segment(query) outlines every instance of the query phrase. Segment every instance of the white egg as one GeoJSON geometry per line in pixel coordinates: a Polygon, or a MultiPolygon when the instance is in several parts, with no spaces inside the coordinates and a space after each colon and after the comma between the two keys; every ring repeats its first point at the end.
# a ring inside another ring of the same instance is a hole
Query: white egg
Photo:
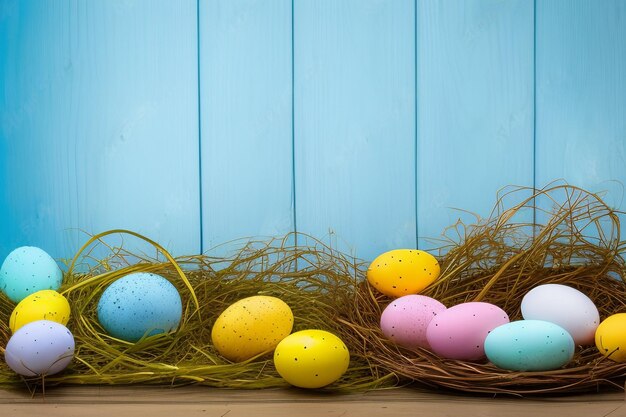
{"type": "Polygon", "coordinates": [[[577,345],[590,345],[594,343],[595,332],[600,322],[598,309],[591,299],[581,292],[569,286],[558,284],[546,284],[535,287],[524,296],[521,303],[521,311],[525,320],[541,320],[551,322],[564,328],[570,334],[577,345]]]}
{"type": "Polygon", "coordinates": [[[8,342],[5,353],[5,359],[8,366],[17,373],[24,376],[52,375],[61,371],[67,367],[73,358],[75,345],[73,336],[69,330],[61,324],[46,320],[40,320],[29,323],[18,329],[8,342]]]}

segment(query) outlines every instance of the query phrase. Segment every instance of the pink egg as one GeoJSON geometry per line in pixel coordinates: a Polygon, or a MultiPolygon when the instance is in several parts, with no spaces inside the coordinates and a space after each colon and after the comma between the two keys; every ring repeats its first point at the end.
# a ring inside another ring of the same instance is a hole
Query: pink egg
{"type": "Polygon", "coordinates": [[[427,328],[426,337],[433,352],[442,357],[451,359],[466,360],[478,360],[485,357],[484,342],[487,336],[493,329],[510,321],[508,315],[499,307],[489,303],[481,302],[467,302],[452,307],[436,315],[427,328]]]}
{"type": "Polygon", "coordinates": [[[395,300],[386,307],[382,314],[380,323],[383,334],[391,340],[401,346],[413,349],[419,347],[430,348],[426,337],[426,329],[433,318],[438,314],[446,309],[445,305],[434,299],[426,296],[418,295],[406,295],[395,300]]]}

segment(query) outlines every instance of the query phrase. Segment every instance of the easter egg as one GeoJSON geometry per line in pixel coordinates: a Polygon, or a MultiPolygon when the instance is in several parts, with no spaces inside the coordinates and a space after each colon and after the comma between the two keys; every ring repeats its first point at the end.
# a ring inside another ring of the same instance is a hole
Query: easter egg
{"type": "Polygon", "coordinates": [[[444,305],[435,299],[421,295],[406,295],[391,302],[384,310],[381,316],[380,324],[383,334],[389,339],[399,345],[411,349],[419,347],[430,349],[426,336],[426,331],[429,324],[436,315],[447,309],[444,305]]]}
{"type": "Polygon", "coordinates": [[[367,279],[370,284],[379,291],[384,294],[393,297],[399,297],[411,294],[417,294],[433,282],[439,275],[440,271],[440,267],[436,258],[427,252],[419,250],[405,249],[397,249],[379,255],[370,265],[367,271],[367,279]]]}
{"type": "Polygon", "coordinates": [[[62,281],[62,272],[53,258],[40,248],[24,246],[13,250],[6,258],[0,268],[0,288],[7,296],[11,300],[17,303],[29,295],[44,289],[49,289],[56,290],[60,288],[62,281]]]}
{"type": "Polygon", "coordinates": [[[26,324],[16,331],[9,340],[5,352],[5,361],[12,370],[21,375],[30,377],[44,375],[51,375],[59,372],[66,368],[72,360],[75,346],[73,335],[65,326],[56,322],[47,320],[41,320],[26,324]]]}
{"type": "Polygon", "coordinates": [[[53,290],[42,290],[28,296],[18,303],[10,316],[9,325],[12,332],[15,332],[24,325],[31,322],[41,320],[50,320],[65,325],[68,323],[70,316],[70,305],[65,297],[53,290]]]}
{"type": "Polygon", "coordinates": [[[609,316],[601,322],[596,331],[595,336],[595,343],[597,348],[601,354],[616,362],[626,362],[626,313],[620,313],[609,316]]]}
{"type": "Polygon", "coordinates": [[[560,368],[568,363],[573,357],[575,348],[574,341],[567,331],[554,323],[536,320],[521,320],[502,325],[492,330],[487,336],[484,344],[486,356],[493,364],[502,369],[518,371],[546,371],[560,368]]]}
{"type": "Polygon", "coordinates": [[[289,384],[303,388],[321,388],[338,380],[348,369],[350,357],[347,347],[340,338],[329,332],[321,330],[302,330],[285,337],[277,346],[274,355],[274,363],[277,371],[289,384]]]}
{"type": "Polygon", "coordinates": [[[97,308],[98,319],[103,328],[113,337],[130,342],[136,342],[143,337],[175,331],[179,324],[182,316],[182,304],[180,295],[175,287],[166,279],[158,275],[150,273],[133,273],[114,281],[102,294],[99,300],[97,308]]]}
{"type": "Polygon", "coordinates": [[[272,351],[280,341],[291,333],[294,321],[293,313],[288,305],[279,298],[268,296],[252,296],[235,302],[222,312],[215,322],[212,329],[212,340],[215,347],[222,356],[234,362],[241,362],[263,353],[272,351]]]}
{"type": "Polygon", "coordinates": [[[558,284],[544,284],[531,289],[522,299],[521,308],[523,318],[527,320],[540,320],[552,322],[564,328],[570,334],[577,345],[593,345],[595,332],[600,322],[598,310],[591,299],[581,292],[571,287],[558,284]]]}
{"type": "Polygon", "coordinates": [[[449,308],[436,315],[431,321],[427,329],[426,336],[432,351],[438,355],[445,358],[471,361],[485,358],[484,342],[489,332],[499,326],[509,322],[509,317],[502,309],[495,305],[484,302],[467,302],[449,308]]]}

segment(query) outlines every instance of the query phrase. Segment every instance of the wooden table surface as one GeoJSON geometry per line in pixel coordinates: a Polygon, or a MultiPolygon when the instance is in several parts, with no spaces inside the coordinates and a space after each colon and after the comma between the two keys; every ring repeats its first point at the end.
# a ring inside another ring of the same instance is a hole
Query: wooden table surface
{"type": "Polygon", "coordinates": [[[224,390],[195,386],[178,388],[160,387],[141,387],[78,386],[48,389],[44,399],[40,392],[33,397],[27,390],[0,390],[0,416],[14,417],[25,416],[67,417],[72,416],[109,417],[132,416],[138,417],[193,416],[213,417],[262,416],[334,417],[365,416],[420,416],[481,417],[488,416],[509,417],[516,416],[533,417],[548,416],[585,417],[626,417],[626,406],[623,393],[610,393],[540,398],[487,397],[434,392],[406,388],[346,395],[317,393],[293,389],[247,390],[224,390]]]}

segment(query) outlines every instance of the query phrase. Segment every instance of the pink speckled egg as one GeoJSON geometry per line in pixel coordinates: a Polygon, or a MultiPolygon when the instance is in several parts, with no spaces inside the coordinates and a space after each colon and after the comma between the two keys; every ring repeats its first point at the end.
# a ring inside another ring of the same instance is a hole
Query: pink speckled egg
{"type": "Polygon", "coordinates": [[[469,302],[454,306],[440,313],[431,320],[426,332],[426,337],[433,352],[440,356],[445,358],[471,361],[485,358],[484,343],[487,336],[493,329],[510,321],[505,311],[493,304],[482,302],[469,302]]]}
{"type": "Polygon", "coordinates": [[[386,307],[381,316],[380,324],[383,334],[389,339],[399,345],[411,349],[422,347],[428,349],[430,348],[426,336],[426,329],[433,318],[438,314],[446,309],[445,305],[434,299],[426,296],[418,295],[406,295],[393,301],[386,307]]]}

